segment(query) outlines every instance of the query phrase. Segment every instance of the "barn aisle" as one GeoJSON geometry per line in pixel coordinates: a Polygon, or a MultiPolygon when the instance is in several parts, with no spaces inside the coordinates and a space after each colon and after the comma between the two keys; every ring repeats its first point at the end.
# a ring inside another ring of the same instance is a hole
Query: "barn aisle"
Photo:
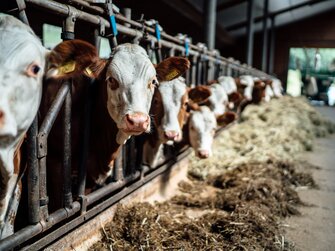
{"type": "MultiPolygon", "coordinates": [[[[314,151],[303,154],[303,158],[312,164],[319,166],[320,170],[312,170],[313,177],[320,188],[318,190],[314,189],[302,189],[298,191],[299,195],[303,201],[312,204],[312,207],[301,207],[300,210],[303,216],[299,217],[294,216],[288,219],[286,223],[288,225],[287,230],[287,237],[296,243],[298,250],[315,250],[326,251],[334,250],[335,238],[335,135],[328,135],[326,138],[320,138],[315,141],[314,151]]],[[[330,107],[316,107],[318,111],[328,117],[335,122],[335,109],[330,107]]]]}

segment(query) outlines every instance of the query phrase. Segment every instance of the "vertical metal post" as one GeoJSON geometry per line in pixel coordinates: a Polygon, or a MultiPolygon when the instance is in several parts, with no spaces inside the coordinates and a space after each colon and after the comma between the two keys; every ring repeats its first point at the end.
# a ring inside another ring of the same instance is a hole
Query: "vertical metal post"
{"type": "Polygon", "coordinates": [[[71,208],[72,204],[72,200],[71,179],[71,124],[71,105],[72,107],[71,89],[72,83],[70,82],[64,83],[69,86],[69,90],[66,96],[64,104],[63,130],[64,134],[64,140],[63,145],[64,143],[63,164],[63,206],[67,208],[71,208]]]}
{"type": "Polygon", "coordinates": [[[197,85],[201,84],[202,80],[201,78],[202,76],[202,56],[201,54],[199,58],[198,56],[197,65],[197,74],[196,85],[197,85]]]}
{"type": "Polygon", "coordinates": [[[204,26],[205,38],[204,40],[207,45],[209,50],[213,50],[215,47],[215,41],[216,21],[216,12],[217,0],[206,0],[208,1],[204,1],[204,15],[205,13],[204,22],[204,26]]]}
{"type": "Polygon", "coordinates": [[[19,12],[19,18],[21,21],[29,26],[29,22],[25,12],[26,7],[25,2],[24,0],[16,0],[18,6],[19,12]]]}
{"type": "MultiPolygon", "coordinates": [[[[128,19],[131,19],[131,9],[129,8],[123,8],[123,12],[124,16],[128,19]]],[[[129,27],[131,27],[131,25],[127,23],[125,23],[124,26],[129,27]]]]}
{"type": "Polygon", "coordinates": [[[262,56],[262,71],[265,72],[267,71],[267,67],[268,45],[268,30],[267,26],[268,16],[268,0],[264,0],[264,6],[263,17],[264,15],[263,22],[263,39],[262,56]]]}
{"type": "Polygon", "coordinates": [[[192,66],[191,73],[191,87],[195,87],[197,80],[197,56],[193,56],[192,59],[192,64],[191,68],[192,66]]]}
{"type": "Polygon", "coordinates": [[[268,72],[269,74],[273,74],[274,61],[275,49],[275,27],[275,16],[271,16],[271,29],[270,46],[269,62],[268,65],[268,72]]]}
{"type": "MultiPolygon", "coordinates": [[[[78,186],[77,195],[83,199],[84,199],[86,183],[87,166],[86,161],[87,163],[87,157],[89,153],[89,140],[91,125],[91,115],[93,94],[95,90],[95,80],[92,79],[87,87],[87,90],[85,95],[86,97],[85,107],[84,132],[83,136],[81,153],[80,158],[78,177],[78,186]]],[[[100,33],[103,32],[104,34],[104,28],[102,31],[100,27],[100,32],[97,28],[94,33],[95,39],[95,45],[98,51],[100,50],[101,40],[100,33]]]]}
{"type": "Polygon", "coordinates": [[[37,154],[37,141],[36,139],[38,131],[38,121],[36,116],[31,126],[28,131],[27,136],[27,151],[28,158],[27,162],[28,176],[28,220],[30,224],[35,224],[40,221],[39,214],[40,209],[39,198],[39,172],[37,154]]]}
{"type": "Polygon", "coordinates": [[[253,61],[253,51],[254,33],[254,0],[248,0],[247,17],[248,24],[247,27],[247,42],[246,57],[246,61],[248,65],[252,65],[253,61]]]}

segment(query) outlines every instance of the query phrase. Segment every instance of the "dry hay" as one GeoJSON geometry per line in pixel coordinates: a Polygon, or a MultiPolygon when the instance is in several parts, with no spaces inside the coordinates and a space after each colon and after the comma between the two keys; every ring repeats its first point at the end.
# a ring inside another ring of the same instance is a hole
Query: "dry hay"
{"type": "Polygon", "coordinates": [[[248,107],[242,117],[243,123],[236,125],[220,135],[216,141],[212,159],[206,160],[191,159],[190,180],[181,182],[179,188],[181,194],[168,201],[151,205],[147,203],[139,203],[129,207],[119,206],[113,221],[103,228],[103,239],[94,245],[90,250],[295,250],[294,245],[285,239],[283,229],[280,224],[282,217],[299,214],[297,206],[305,204],[299,198],[294,188],[298,186],[317,187],[310,175],[304,172],[309,169],[314,167],[306,163],[295,161],[296,155],[305,150],[311,150],[313,138],[332,132],[334,126],[322,117],[302,99],[294,99],[286,97],[280,100],[274,100],[259,107],[253,106],[248,107]]]}
{"type": "Polygon", "coordinates": [[[253,105],[248,106],[244,111],[241,118],[242,123],[236,125],[223,132],[216,140],[214,144],[212,157],[204,160],[200,160],[195,157],[191,157],[191,163],[190,174],[204,179],[208,174],[219,173],[228,168],[234,168],[247,163],[266,163],[269,161],[294,161],[301,152],[312,150],[314,137],[323,137],[335,131],[335,125],[321,115],[302,98],[294,98],[286,96],[280,99],[274,99],[259,106],[253,105]]]}
{"type": "Polygon", "coordinates": [[[119,206],[112,222],[104,228],[103,240],[93,246],[91,250],[221,250],[294,250],[294,246],[283,237],[279,223],[281,217],[300,214],[295,206],[302,204],[297,194],[292,188],[297,184],[307,186],[315,186],[311,178],[294,171],[291,163],[278,162],[274,163],[245,165],[229,171],[225,175],[211,176],[205,181],[200,180],[184,181],[179,184],[182,195],[177,196],[166,202],[153,205],[146,203],[140,203],[130,207],[119,206]]]}

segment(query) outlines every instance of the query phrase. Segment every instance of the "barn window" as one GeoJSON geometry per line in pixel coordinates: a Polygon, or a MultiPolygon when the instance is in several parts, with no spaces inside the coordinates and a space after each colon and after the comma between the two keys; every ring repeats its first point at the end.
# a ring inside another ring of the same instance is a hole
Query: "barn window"
{"type": "Polygon", "coordinates": [[[61,36],[62,28],[60,27],[48,24],[43,24],[43,44],[47,49],[51,49],[53,48],[62,41],[61,36]]]}

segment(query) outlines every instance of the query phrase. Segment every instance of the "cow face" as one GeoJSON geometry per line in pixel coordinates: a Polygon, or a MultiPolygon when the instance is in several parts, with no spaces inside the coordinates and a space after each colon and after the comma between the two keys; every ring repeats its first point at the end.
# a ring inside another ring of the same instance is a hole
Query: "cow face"
{"type": "Polygon", "coordinates": [[[172,142],[177,142],[181,141],[182,137],[182,128],[185,123],[185,119],[188,102],[188,92],[187,87],[185,83],[185,78],[180,77],[171,81],[161,82],[159,87],[155,94],[153,101],[152,108],[152,114],[154,118],[158,133],[159,137],[159,141],[163,143],[172,142]]]}
{"type": "Polygon", "coordinates": [[[136,135],[150,131],[150,123],[149,110],[154,90],[158,85],[155,68],[149,59],[144,49],[138,45],[126,44],[117,47],[114,52],[110,63],[108,64],[106,73],[107,103],[108,112],[117,125],[117,127],[127,134],[132,135],[136,135]]]}
{"type": "Polygon", "coordinates": [[[190,64],[187,59],[179,57],[172,57],[165,60],[156,66],[151,63],[145,50],[138,45],[128,43],[117,46],[114,50],[110,59],[106,60],[98,58],[96,50],[92,45],[82,41],[75,40],[67,43],[56,50],[63,52],[62,57],[52,61],[54,65],[48,70],[54,78],[59,74],[59,69],[71,62],[75,62],[74,72],[84,72],[87,76],[96,78],[101,80],[106,97],[100,97],[106,99],[106,106],[110,116],[117,126],[119,130],[117,136],[117,143],[123,144],[130,135],[138,135],[144,132],[150,132],[150,122],[149,111],[155,88],[159,85],[159,81],[169,81],[180,76],[188,69],[190,64]],[[79,46],[86,53],[81,56],[78,52],[73,53],[79,46]]]}
{"type": "Polygon", "coordinates": [[[205,106],[201,106],[198,111],[192,111],[189,120],[189,133],[190,143],[195,152],[196,156],[200,158],[207,158],[211,156],[212,152],[212,145],[217,125],[216,119],[214,114],[209,108],[205,106]]]}
{"type": "Polygon", "coordinates": [[[240,85],[243,85],[244,87],[243,93],[244,97],[248,100],[252,100],[252,95],[254,83],[254,80],[252,76],[248,75],[244,75],[239,78],[240,85]]]}
{"type": "Polygon", "coordinates": [[[46,50],[30,28],[11,16],[0,14],[0,106],[0,148],[12,145],[18,137],[26,131],[32,122],[37,112],[42,92],[42,77],[44,72],[45,62],[46,50]]]}
{"type": "Polygon", "coordinates": [[[219,116],[223,114],[226,110],[226,108],[228,104],[228,97],[224,89],[221,85],[217,84],[213,84],[210,86],[211,92],[211,94],[209,98],[208,99],[208,104],[212,112],[213,111],[215,115],[215,116],[219,116]]]}
{"type": "Polygon", "coordinates": [[[274,96],[278,98],[283,96],[283,89],[281,81],[278,79],[272,79],[272,83],[271,84],[274,94],[274,96]]]}
{"type": "Polygon", "coordinates": [[[223,87],[228,95],[234,92],[237,92],[237,86],[234,78],[229,76],[220,76],[218,79],[218,83],[223,87]]]}

